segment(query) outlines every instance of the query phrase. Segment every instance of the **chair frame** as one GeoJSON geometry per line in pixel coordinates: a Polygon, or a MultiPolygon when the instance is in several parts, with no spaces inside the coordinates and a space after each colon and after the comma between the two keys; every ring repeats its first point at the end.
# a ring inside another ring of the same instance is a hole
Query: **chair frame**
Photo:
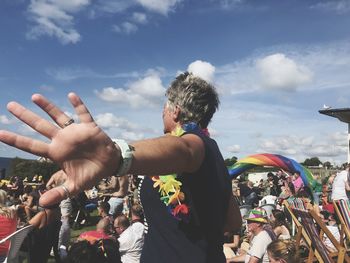
{"type": "Polygon", "coordinates": [[[9,240],[11,242],[10,245],[9,250],[7,254],[7,257],[3,263],[15,261],[21,246],[26,236],[34,229],[34,225],[28,225],[19,229],[1,240],[0,239],[0,243],[3,243],[9,240]],[[21,234],[25,233],[24,234],[26,235],[19,235],[21,234]]]}
{"type": "MultiPolygon", "coordinates": [[[[315,211],[311,210],[307,210],[301,206],[296,207],[292,207],[290,203],[286,199],[283,203],[284,207],[288,210],[297,229],[296,238],[296,242],[299,250],[300,243],[303,238],[309,249],[309,254],[306,262],[309,263],[313,262],[316,257],[317,262],[324,263],[328,263],[335,262],[334,260],[335,256],[337,258],[336,262],[339,263],[345,262],[350,263],[350,257],[346,254],[346,250],[344,246],[343,242],[338,242],[329,230],[325,224],[315,211]],[[325,234],[328,237],[334,246],[337,250],[337,252],[329,253],[331,252],[325,253],[327,250],[322,240],[322,239],[325,234]],[[321,229],[317,231],[316,225],[321,229]],[[299,217],[302,220],[298,220],[299,217]]],[[[301,200],[299,200],[300,205],[301,200]]]]}
{"type": "Polygon", "coordinates": [[[346,200],[333,200],[333,203],[334,209],[339,219],[340,223],[340,234],[343,241],[344,239],[344,245],[347,249],[348,251],[350,248],[346,246],[348,241],[349,243],[350,239],[350,232],[349,225],[346,223],[343,212],[342,211],[339,206],[338,202],[344,201],[346,200]]]}

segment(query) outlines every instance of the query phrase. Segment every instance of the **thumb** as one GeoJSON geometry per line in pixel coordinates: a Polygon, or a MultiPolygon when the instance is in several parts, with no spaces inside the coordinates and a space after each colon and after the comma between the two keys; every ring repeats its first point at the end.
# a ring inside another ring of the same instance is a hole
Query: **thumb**
{"type": "Polygon", "coordinates": [[[63,185],[60,185],[46,192],[40,197],[39,201],[39,205],[45,208],[46,207],[52,206],[58,204],[63,200],[69,197],[63,185]]]}

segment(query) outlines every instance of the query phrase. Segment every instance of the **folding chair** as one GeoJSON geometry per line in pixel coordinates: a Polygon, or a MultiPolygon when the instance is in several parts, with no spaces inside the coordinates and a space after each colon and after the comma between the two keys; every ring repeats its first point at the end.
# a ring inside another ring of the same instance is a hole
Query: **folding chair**
{"type": "MultiPolygon", "coordinates": [[[[350,204],[349,200],[333,200],[333,203],[335,211],[339,219],[340,223],[340,233],[341,237],[345,236],[347,238],[342,240],[344,240],[344,247],[345,245],[346,247],[347,243],[346,241],[350,242],[350,204]]],[[[347,247],[347,250],[349,250],[349,247],[347,247]]]]}
{"type": "Polygon", "coordinates": [[[10,242],[10,247],[8,252],[7,257],[4,262],[5,263],[10,263],[17,262],[17,257],[21,246],[25,238],[28,234],[29,232],[33,230],[34,226],[33,225],[29,225],[19,229],[5,238],[1,240],[0,239],[0,243],[3,243],[9,240],[10,242]]]}
{"type": "Polygon", "coordinates": [[[285,200],[284,205],[287,209],[291,215],[293,220],[296,225],[297,229],[296,240],[298,246],[300,246],[301,238],[303,238],[305,242],[309,249],[309,254],[306,262],[310,263],[314,261],[315,257],[318,262],[323,263],[330,263],[335,262],[339,263],[346,262],[350,263],[350,257],[346,254],[346,250],[342,242],[338,242],[334,237],[320,217],[312,210],[307,210],[301,198],[296,198],[291,200],[285,200]],[[328,237],[334,246],[337,250],[337,252],[330,253],[322,240],[324,235],[328,237]]]}

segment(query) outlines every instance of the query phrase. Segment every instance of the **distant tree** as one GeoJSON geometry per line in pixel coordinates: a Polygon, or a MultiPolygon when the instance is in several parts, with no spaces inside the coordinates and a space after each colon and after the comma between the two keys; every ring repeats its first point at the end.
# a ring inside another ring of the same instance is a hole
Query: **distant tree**
{"type": "Polygon", "coordinates": [[[233,156],[234,157],[228,158],[224,160],[225,164],[227,167],[230,166],[234,165],[237,161],[237,157],[233,156]]]}
{"type": "Polygon", "coordinates": [[[317,157],[314,157],[310,158],[305,159],[304,163],[303,164],[303,165],[308,166],[318,166],[323,163],[319,160],[319,158],[317,157]]]}
{"type": "Polygon", "coordinates": [[[11,163],[10,170],[10,175],[12,176],[16,175],[22,178],[23,179],[26,177],[31,180],[34,175],[41,175],[46,182],[49,179],[51,175],[60,169],[59,166],[54,163],[50,162],[40,162],[36,160],[28,160],[19,158],[15,158],[11,163]]]}
{"type": "Polygon", "coordinates": [[[327,161],[323,163],[323,167],[327,169],[329,169],[333,168],[333,164],[332,166],[331,162],[327,161]]]}

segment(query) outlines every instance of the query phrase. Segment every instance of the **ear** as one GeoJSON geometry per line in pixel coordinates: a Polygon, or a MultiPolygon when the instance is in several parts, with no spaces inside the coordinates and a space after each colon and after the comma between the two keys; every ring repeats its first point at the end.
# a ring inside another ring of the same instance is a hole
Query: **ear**
{"type": "Polygon", "coordinates": [[[180,115],[181,109],[180,107],[176,105],[176,106],[172,114],[172,119],[173,117],[174,122],[178,122],[179,121],[179,117],[180,115]]]}

